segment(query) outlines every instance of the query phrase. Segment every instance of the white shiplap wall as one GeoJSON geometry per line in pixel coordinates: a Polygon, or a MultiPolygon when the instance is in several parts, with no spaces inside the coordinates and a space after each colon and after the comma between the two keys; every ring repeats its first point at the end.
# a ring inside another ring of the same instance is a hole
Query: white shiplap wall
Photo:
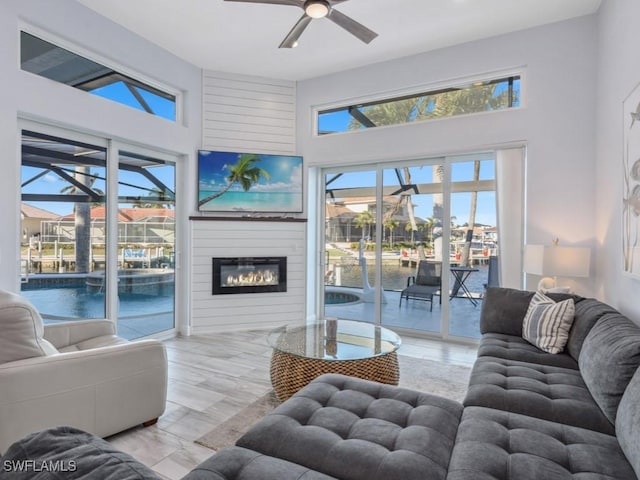
{"type": "MultiPolygon", "coordinates": [[[[214,220],[192,217],[191,224],[191,311],[189,331],[193,334],[240,329],[272,327],[279,325],[305,321],[306,271],[306,223],[298,221],[214,220]],[[212,257],[287,256],[287,292],[225,295],[212,295],[212,257]]],[[[203,74],[203,122],[202,149],[274,154],[295,154],[295,109],[296,87],[295,82],[206,71],[203,74]]]]}
{"type": "Polygon", "coordinates": [[[203,79],[203,149],[211,149],[257,153],[295,154],[295,104],[296,86],[294,82],[258,77],[252,77],[205,71],[203,79]]]}
{"type": "Polygon", "coordinates": [[[192,256],[193,260],[191,292],[192,302],[192,333],[268,327],[290,323],[303,322],[305,317],[305,247],[306,223],[297,222],[219,221],[192,221],[192,256]],[[212,257],[250,257],[253,256],[287,256],[287,292],[212,295],[212,257]]]}

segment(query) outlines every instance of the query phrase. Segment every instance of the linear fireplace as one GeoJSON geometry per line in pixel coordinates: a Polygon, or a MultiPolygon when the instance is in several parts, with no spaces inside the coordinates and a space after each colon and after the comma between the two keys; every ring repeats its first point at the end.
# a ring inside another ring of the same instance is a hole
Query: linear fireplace
{"type": "Polygon", "coordinates": [[[286,292],[286,274],[287,270],[286,257],[235,257],[231,258],[212,258],[213,268],[212,295],[227,294],[273,292],[286,292]]]}

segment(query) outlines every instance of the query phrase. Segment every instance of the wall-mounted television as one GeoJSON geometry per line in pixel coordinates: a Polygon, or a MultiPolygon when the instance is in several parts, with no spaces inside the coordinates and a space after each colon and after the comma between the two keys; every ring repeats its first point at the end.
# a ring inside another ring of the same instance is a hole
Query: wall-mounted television
{"type": "Polygon", "coordinates": [[[302,156],[263,154],[198,150],[198,210],[205,212],[264,212],[299,213],[303,211],[302,164],[302,156]]]}

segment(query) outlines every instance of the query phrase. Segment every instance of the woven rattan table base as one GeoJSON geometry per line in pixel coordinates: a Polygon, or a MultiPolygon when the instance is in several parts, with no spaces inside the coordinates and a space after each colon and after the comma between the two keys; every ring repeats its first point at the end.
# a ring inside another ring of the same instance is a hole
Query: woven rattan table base
{"type": "Polygon", "coordinates": [[[317,377],[326,373],[337,373],[388,384],[397,385],[399,380],[399,369],[397,355],[395,351],[386,354],[364,359],[344,360],[329,360],[310,358],[290,354],[274,349],[271,359],[270,373],[272,385],[279,400],[284,401],[317,377]]]}

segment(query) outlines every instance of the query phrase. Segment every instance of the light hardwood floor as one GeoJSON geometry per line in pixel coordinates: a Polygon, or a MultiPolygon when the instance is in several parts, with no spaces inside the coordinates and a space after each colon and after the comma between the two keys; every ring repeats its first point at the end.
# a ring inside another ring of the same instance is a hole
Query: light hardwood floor
{"type": "MultiPolygon", "coordinates": [[[[137,427],[107,439],[118,448],[128,453],[157,472],[161,478],[179,479],[215,452],[193,442],[198,438],[216,427],[270,390],[269,365],[271,351],[266,342],[266,331],[248,331],[201,336],[181,337],[165,340],[169,363],[169,376],[167,409],[156,425],[148,427],[137,427]]],[[[477,346],[448,343],[430,339],[404,337],[398,354],[458,365],[471,366],[476,358],[477,346]]]]}

